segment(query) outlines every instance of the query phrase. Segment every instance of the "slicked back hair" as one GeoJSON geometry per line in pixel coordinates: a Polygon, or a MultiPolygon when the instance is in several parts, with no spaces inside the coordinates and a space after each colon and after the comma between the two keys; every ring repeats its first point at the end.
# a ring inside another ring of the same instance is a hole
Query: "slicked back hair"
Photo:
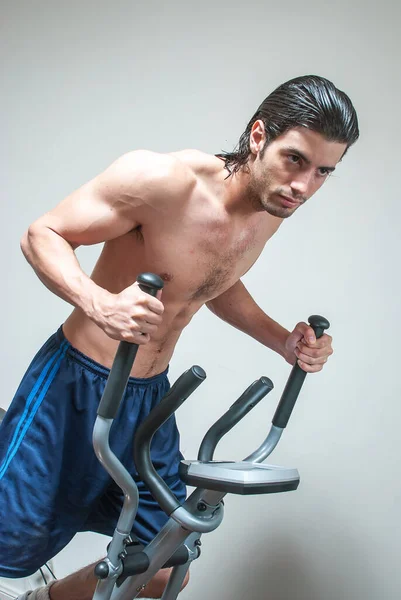
{"type": "Polygon", "coordinates": [[[314,75],[309,75],[296,78],[282,84],[265,99],[249,122],[236,147],[233,152],[226,152],[216,155],[225,161],[225,166],[231,174],[238,171],[247,164],[250,153],[250,135],[253,124],[259,119],[263,121],[266,135],[266,143],[262,152],[268,144],[289,130],[295,127],[304,127],[319,133],[327,140],[346,144],[346,152],[351,145],[355,143],[359,136],[358,121],[356,112],[350,99],[344,92],[340,90],[330,81],[322,77],[314,75]]]}

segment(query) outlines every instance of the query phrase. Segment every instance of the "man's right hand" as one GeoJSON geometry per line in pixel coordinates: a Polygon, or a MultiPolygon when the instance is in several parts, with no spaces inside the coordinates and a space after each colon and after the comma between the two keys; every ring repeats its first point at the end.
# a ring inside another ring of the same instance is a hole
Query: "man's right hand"
{"type": "Polygon", "coordinates": [[[161,289],[158,293],[156,298],[141,290],[137,282],[117,294],[105,293],[98,302],[92,320],[111,338],[116,340],[139,344],[146,344],[155,333],[162,322],[164,307],[161,301],[161,289]]]}

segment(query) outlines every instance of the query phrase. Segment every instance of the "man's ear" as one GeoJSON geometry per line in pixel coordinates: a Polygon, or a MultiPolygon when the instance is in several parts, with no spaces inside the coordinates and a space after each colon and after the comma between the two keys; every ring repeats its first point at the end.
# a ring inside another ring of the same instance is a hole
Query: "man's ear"
{"type": "Polygon", "coordinates": [[[264,124],[262,120],[258,119],[254,123],[251,130],[250,137],[250,149],[252,153],[256,155],[261,151],[265,144],[266,137],[264,124]]]}

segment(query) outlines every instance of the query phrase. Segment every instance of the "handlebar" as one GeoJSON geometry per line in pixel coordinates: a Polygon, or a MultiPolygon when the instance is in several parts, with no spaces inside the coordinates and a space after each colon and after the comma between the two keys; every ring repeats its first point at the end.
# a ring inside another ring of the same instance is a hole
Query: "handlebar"
{"type": "MultiPolygon", "coordinates": [[[[298,364],[295,364],[291,372],[276,411],[272,422],[273,426],[283,429],[286,427],[305,379],[307,373],[301,369],[298,364]]],[[[318,315],[311,315],[308,320],[310,325],[314,331],[317,339],[318,339],[323,335],[324,331],[330,327],[330,324],[327,319],[318,315]]]]}
{"type": "MultiPolygon", "coordinates": [[[[138,344],[121,341],[119,345],[98,409],[97,414],[102,417],[108,419],[114,419],[118,411],[132,368],[139,346],[138,344]]],[[[150,273],[143,273],[138,276],[137,281],[141,290],[155,297],[158,291],[163,288],[164,284],[162,279],[157,275],[150,273]]]]}
{"type": "Polygon", "coordinates": [[[198,461],[211,461],[216,447],[221,438],[227,433],[251,410],[274,388],[273,383],[268,377],[261,377],[260,379],[252,383],[239,398],[229,409],[208,431],[204,437],[199,450],[198,457],[198,461]]]}
{"type": "Polygon", "coordinates": [[[135,435],[134,444],[134,462],[139,475],[163,510],[169,515],[177,509],[181,504],[162,478],[159,476],[152,463],[150,453],[150,447],[152,439],[155,433],[166,421],[183,403],[189,396],[206,378],[206,374],[200,366],[194,366],[183,374],[178,379],[164,398],[153,409],[139,427],[135,435]]]}

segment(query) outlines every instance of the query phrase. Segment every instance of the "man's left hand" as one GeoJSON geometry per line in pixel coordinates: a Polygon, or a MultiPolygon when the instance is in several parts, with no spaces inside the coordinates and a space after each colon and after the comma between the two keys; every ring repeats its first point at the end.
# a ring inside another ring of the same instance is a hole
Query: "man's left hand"
{"type": "Polygon", "coordinates": [[[324,334],[317,340],[313,329],[307,323],[299,322],[291,334],[288,337],[285,344],[285,359],[291,364],[297,363],[302,369],[308,373],[318,372],[322,369],[328,358],[333,353],[332,344],[332,338],[329,334],[324,334]]]}

